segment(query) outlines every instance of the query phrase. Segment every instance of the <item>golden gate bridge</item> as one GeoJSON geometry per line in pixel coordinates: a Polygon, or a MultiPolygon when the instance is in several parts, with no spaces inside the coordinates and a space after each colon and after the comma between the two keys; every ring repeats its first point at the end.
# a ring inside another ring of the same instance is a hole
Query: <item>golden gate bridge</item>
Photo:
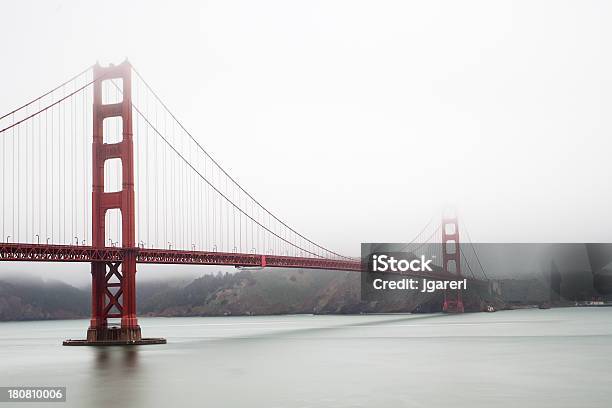
{"type": "MultiPolygon", "coordinates": [[[[313,241],[291,227],[258,201],[221,167],[177,118],[135,68],[127,60],[119,65],[90,67],[42,95],[0,117],[0,147],[2,151],[1,217],[2,239],[0,250],[0,261],[65,262],[91,262],[92,286],[91,318],[86,341],[70,341],[64,344],[140,344],[165,342],[161,339],[143,339],[136,312],[136,267],[137,263],[152,264],[224,265],[239,267],[271,267],[361,271],[361,259],[339,254],[313,241]]],[[[447,217],[430,235],[426,228],[406,246],[405,250],[416,250],[426,243],[439,242],[428,250],[441,254],[443,269],[423,277],[437,279],[456,279],[465,275],[474,280],[488,279],[474,249],[472,260],[459,246],[459,225],[456,217],[447,217]]],[[[463,312],[461,292],[444,293],[444,311],[463,312]]]]}

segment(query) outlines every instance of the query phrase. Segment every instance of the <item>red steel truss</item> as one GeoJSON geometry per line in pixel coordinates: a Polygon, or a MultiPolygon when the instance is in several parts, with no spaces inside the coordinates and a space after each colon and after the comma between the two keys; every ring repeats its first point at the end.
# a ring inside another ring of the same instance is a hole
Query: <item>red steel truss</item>
{"type": "Polygon", "coordinates": [[[112,247],[104,248],[95,248],[88,246],[55,245],[33,244],[14,244],[0,243],[0,261],[28,261],[51,262],[114,262],[123,260],[123,254],[121,249],[112,247]]]}
{"type": "Polygon", "coordinates": [[[155,249],[105,247],[101,248],[95,248],[88,246],[0,243],[0,261],[69,262],[123,262],[128,251],[135,254],[136,262],[146,264],[168,264],[232,266],[239,267],[271,267],[321,269],[352,271],[361,271],[361,265],[360,260],[336,260],[320,258],[311,258],[253,254],[191,251],[155,249]]]}
{"type": "Polygon", "coordinates": [[[274,267],[320,269],[327,269],[351,271],[361,271],[361,265],[360,260],[336,260],[321,258],[312,258],[254,254],[190,251],[147,249],[139,249],[137,255],[137,262],[142,263],[165,264],[188,264],[211,265],[227,265],[239,267],[274,267]]]}
{"type": "MultiPolygon", "coordinates": [[[[319,269],[361,272],[361,260],[336,260],[321,258],[311,258],[255,254],[173,250],[161,249],[125,248],[111,247],[95,248],[88,246],[0,243],[0,261],[61,262],[100,262],[108,264],[119,262],[123,262],[126,252],[134,254],[137,263],[146,264],[206,265],[262,268],[260,267],[319,269]]],[[[449,280],[466,279],[471,282],[476,279],[465,277],[449,271],[428,272],[424,272],[405,274],[435,280],[449,280]]]]}

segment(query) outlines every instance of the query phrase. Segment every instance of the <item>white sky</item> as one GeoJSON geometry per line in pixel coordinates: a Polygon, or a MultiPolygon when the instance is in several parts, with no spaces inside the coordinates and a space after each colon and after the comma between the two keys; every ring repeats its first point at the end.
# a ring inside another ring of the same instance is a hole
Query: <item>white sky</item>
{"type": "Polygon", "coordinates": [[[455,204],[474,241],[559,242],[612,241],[611,135],[612,89],[612,4],[604,1],[261,1],[158,2],[103,2],[15,1],[0,4],[2,49],[0,113],[4,113],[50,88],[97,61],[120,63],[126,56],[212,154],[248,191],[297,230],[328,247],[357,256],[360,242],[398,242],[410,240],[432,216],[437,217],[444,205],[455,204]]]}

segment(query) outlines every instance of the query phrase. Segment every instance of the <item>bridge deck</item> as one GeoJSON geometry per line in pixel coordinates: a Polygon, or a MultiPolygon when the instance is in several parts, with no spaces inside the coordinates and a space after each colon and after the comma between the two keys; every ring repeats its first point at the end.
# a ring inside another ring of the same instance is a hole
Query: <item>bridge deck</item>
{"type": "MultiPolygon", "coordinates": [[[[255,254],[156,249],[108,247],[98,248],[86,246],[6,243],[0,243],[0,261],[53,262],[122,262],[127,251],[134,251],[136,255],[136,262],[144,264],[208,265],[243,267],[265,267],[319,269],[361,272],[361,264],[360,260],[342,260],[255,254]]],[[[417,277],[441,280],[455,280],[457,276],[439,271],[432,272],[412,272],[408,275],[417,277]]],[[[478,279],[464,277],[471,281],[478,279]]]]}
{"type": "Polygon", "coordinates": [[[254,254],[175,250],[159,249],[127,248],[110,247],[96,248],[90,246],[2,243],[0,247],[0,261],[66,262],[117,262],[122,261],[125,253],[129,251],[135,251],[137,263],[152,264],[218,265],[245,267],[274,267],[320,269],[326,269],[352,271],[361,271],[360,261],[299,257],[254,254]]]}

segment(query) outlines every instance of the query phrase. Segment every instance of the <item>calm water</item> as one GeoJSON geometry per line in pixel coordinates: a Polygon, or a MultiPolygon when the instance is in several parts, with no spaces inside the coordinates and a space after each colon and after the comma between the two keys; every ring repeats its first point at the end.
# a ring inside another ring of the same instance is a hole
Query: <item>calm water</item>
{"type": "Polygon", "coordinates": [[[145,335],[167,337],[168,345],[113,348],[61,347],[63,338],[82,338],[87,321],[59,321],[0,323],[0,385],[46,385],[67,386],[67,406],[80,407],[321,407],[576,407],[612,407],[612,308],[582,308],[573,309],[529,310],[449,316],[441,315],[301,316],[195,318],[142,318],[141,323],[145,335]]]}

